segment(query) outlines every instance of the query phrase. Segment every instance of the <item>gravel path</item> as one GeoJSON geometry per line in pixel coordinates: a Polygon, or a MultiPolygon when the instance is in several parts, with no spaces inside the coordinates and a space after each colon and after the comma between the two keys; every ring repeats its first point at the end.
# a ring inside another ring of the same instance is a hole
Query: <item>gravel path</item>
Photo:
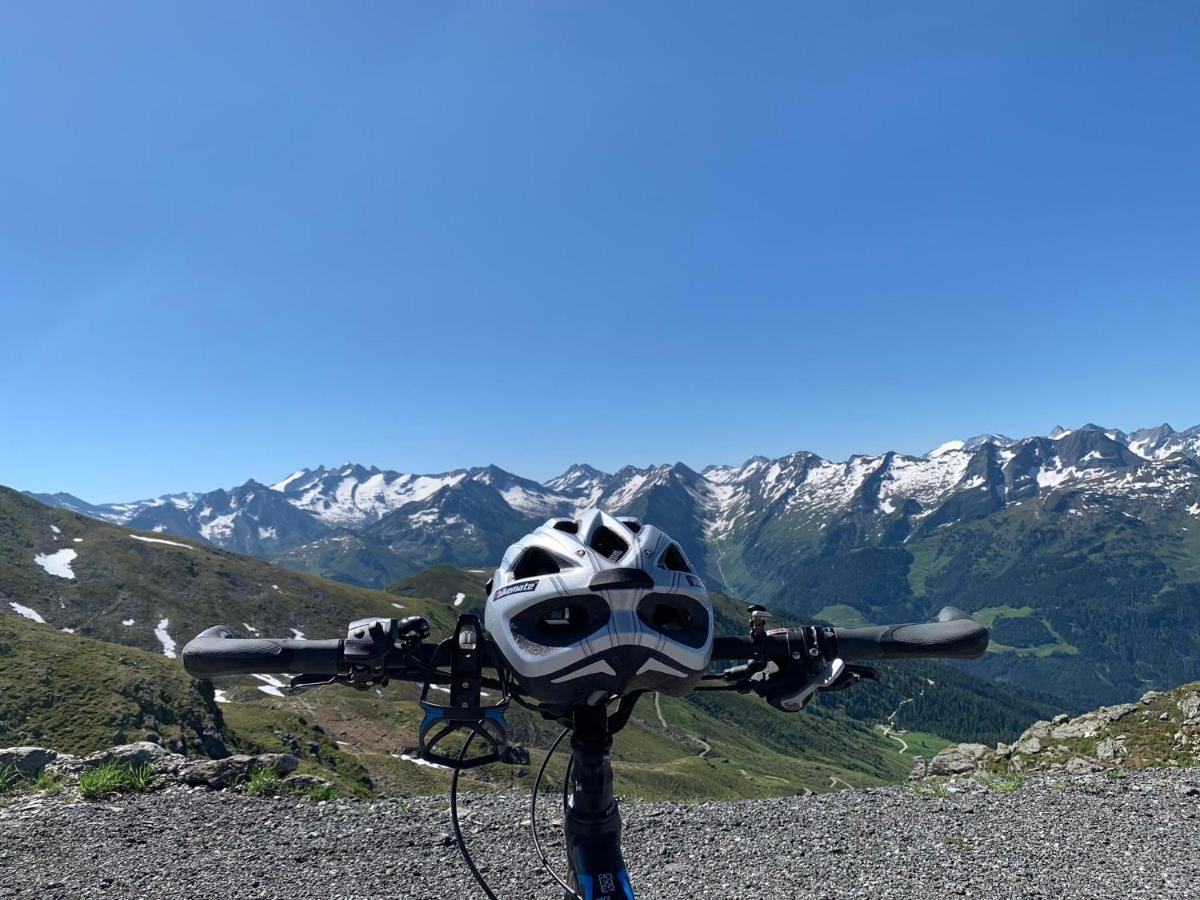
{"type": "MultiPolygon", "coordinates": [[[[1099,775],[1027,782],[1009,793],[974,786],[946,795],[926,786],[845,792],[772,801],[697,804],[626,804],[626,857],[641,898],[1032,898],[1200,898],[1200,771],[1141,771],[1116,782],[1099,775]]],[[[298,900],[439,900],[481,897],[451,843],[444,800],[316,803],[175,790],[98,804],[56,799],[20,800],[0,810],[0,898],[52,900],[147,898],[286,898],[298,900]]],[[[516,795],[469,799],[466,808],[468,838],[501,900],[561,898],[537,864],[528,839],[526,801],[516,795]]],[[[558,838],[552,796],[544,811],[547,837],[558,838]]]]}

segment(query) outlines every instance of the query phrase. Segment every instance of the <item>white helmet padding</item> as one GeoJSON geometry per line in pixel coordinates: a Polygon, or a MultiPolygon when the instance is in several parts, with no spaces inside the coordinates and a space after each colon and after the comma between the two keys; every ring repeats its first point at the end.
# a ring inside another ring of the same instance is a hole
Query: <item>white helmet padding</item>
{"type": "Polygon", "coordinates": [[[525,692],[544,703],[572,705],[620,696],[635,690],[654,690],[676,695],[690,692],[710,662],[713,630],[712,607],[705,586],[692,569],[680,547],[659,529],[591,508],[575,519],[552,519],[509,548],[495,574],[485,609],[485,625],[525,692]]]}

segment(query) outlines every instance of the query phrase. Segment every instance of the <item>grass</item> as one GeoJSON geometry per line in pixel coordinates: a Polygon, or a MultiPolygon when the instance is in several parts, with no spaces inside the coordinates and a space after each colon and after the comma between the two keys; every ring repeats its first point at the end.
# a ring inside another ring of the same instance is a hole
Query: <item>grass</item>
{"type": "Polygon", "coordinates": [[[976,782],[996,793],[1014,793],[1026,782],[1025,776],[1019,774],[979,773],[973,778],[976,782]]]}
{"type": "Polygon", "coordinates": [[[339,798],[338,790],[331,784],[317,785],[307,788],[300,788],[290,785],[272,769],[260,769],[252,772],[246,786],[247,792],[255,796],[266,797],[289,796],[301,796],[313,801],[330,801],[339,798]]]}
{"type": "Polygon", "coordinates": [[[80,778],[79,791],[82,798],[90,800],[113,794],[145,792],[151,788],[156,777],[153,767],[149,765],[134,766],[124,763],[110,762],[83,773],[80,778]]]}
{"type": "Polygon", "coordinates": [[[0,796],[4,795],[15,790],[24,779],[14,766],[8,766],[0,769],[0,796]]]}
{"type": "Polygon", "coordinates": [[[33,784],[33,789],[40,792],[46,796],[55,796],[61,793],[63,789],[63,784],[61,780],[47,772],[43,771],[38,775],[33,784]]]}
{"type": "Polygon", "coordinates": [[[283,780],[273,769],[259,769],[251,772],[246,788],[247,792],[255,796],[277,796],[284,791],[283,780]]]}
{"type": "Polygon", "coordinates": [[[934,782],[916,781],[909,784],[908,787],[909,792],[915,796],[921,797],[942,798],[950,796],[945,784],[934,782]]]}

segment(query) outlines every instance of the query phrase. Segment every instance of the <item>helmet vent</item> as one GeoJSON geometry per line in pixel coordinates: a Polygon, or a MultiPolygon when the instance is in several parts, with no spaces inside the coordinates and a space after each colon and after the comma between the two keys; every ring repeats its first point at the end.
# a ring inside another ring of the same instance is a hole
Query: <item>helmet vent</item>
{"type": "Polygon", "coordinates": [[[590,541],[590,546],[601,555],[614,562],[620,559],[628,551],[628,544],[610,529],[604,526],[600,526],[594,532],[590,541]]]}
{"type": "Polygon", "coordinates": [[[539,547],[528,547],[521,555],[513,567],[512,574],[514,580],[518,580],[558,573],[561,569],[558,560],[549,552],[539,547]]]}
{"type": "Polygon", "coordinates": [[[577,534],[579,529],[578,523],[572,520],[566,519],[554,521],[553,527],[558,530],[571,534],[577,534]]]}
{"type": "Polygon", "coordinates": [[[677,544],[672,543],[659,560],[659,566],[668,570],[687,573],[691,573],[692,571],[677,544]]]}
{"type": "Polygon", "coordinates": [[[621,524],[623,525],[635,534],[640,532],[642,528],[642,524],[636,519],[620,519],[621,524]]]}

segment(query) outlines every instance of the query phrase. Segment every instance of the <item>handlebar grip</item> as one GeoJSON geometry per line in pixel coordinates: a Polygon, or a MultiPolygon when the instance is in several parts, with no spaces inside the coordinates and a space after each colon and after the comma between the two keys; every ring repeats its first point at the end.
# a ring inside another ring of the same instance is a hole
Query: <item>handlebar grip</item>
{"type": "Polygon", "coordinates": [[[342,666],[342,640],[300,640],[296,639],[238,638],[227,626],[221,625],[204,630],[184,647],[182,657],[185,670],[194,677],[203,678],[223,675],[289,672],[311,674],[339,674],[342,666]]]}
{"type": "Polygon", "coordinates": [[[834,629],[837,655],[844,659],[881,659],[936,658],[971,659],[981,657],[987,650],[989,639],[988,630],[959,609],[945,606],[940,612],[936,622],[930,623],[834,629]]]}

